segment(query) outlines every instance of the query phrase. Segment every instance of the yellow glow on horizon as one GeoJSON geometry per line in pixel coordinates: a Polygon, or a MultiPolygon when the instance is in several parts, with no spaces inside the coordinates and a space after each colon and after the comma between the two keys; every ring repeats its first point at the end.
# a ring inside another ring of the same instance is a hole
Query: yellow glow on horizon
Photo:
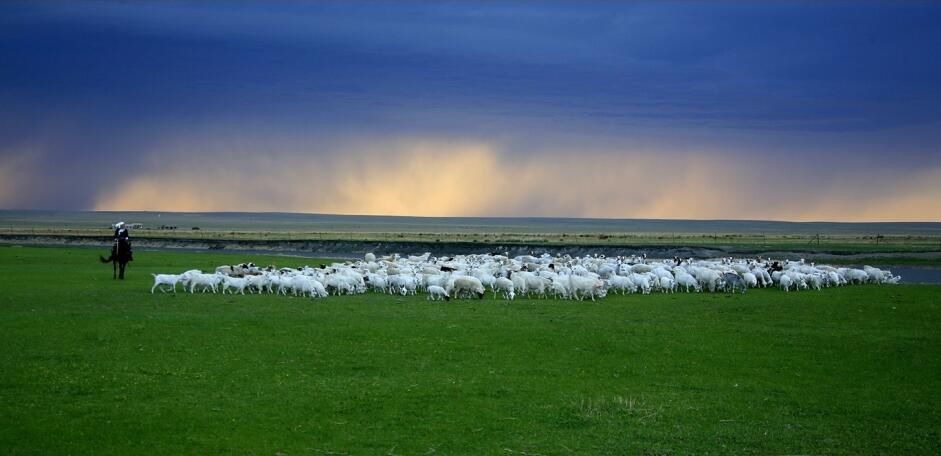
{"type": "Polygon", "coordinates": [[[629,154],[586,151],[576,154],[554,153],[517,157],[482,143],[423,140],[404,140],[366,144],[325,156],[237,154],[231,158],[197,161],[173,160],[169,166],[131,178],[105,191],[95,204],[95,210],[208,211],[266,211],[379,215],[440,216],[555,216],[613,218],[734,219],[813,221],[941,221],[941,169],[926,170],[879,194],[866,193],[864,184],[822,187],[810,197],[792,197],[783,189],[768,189],[748,163],[716,159],[715,154],[691,153],[680,156],[649,151],[629,154]]]}

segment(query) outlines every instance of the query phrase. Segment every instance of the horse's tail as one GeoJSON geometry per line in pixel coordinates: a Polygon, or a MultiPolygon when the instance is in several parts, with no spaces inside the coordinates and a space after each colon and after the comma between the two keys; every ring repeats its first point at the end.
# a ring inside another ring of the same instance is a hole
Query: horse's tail
{"type": "Polygon", "coordinates": [[[113,254],[106,259],[105,257],[101,256],[99,256],[100,261],[103,263],[109,263],[113,261],[113,254]]]}

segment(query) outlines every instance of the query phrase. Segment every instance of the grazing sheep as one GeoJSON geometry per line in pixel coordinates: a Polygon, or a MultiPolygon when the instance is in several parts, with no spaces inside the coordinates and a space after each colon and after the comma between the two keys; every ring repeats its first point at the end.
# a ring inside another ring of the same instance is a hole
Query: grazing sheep
{"type": "Polygon", "coordinates": [[[352,294],[354,289],[353,284],[344,276],[337,274],[331,274],[325,277],[324,286],[325,284],[326,289],[332,291],[334,295],[347,294],[352,294]]]}
{"type": "Polygon", "coordinates": [[[746,272],[742,274],[742,278],[746,285],[744,286],[754,288],[758,286],[758,280],[756,275],[751,272],[746,272]]]}
{"type": "Polygon", "coordinates": [[[758,280],[762,287],[766,287],[772,285],[773,283],[771,276],[768,271],[760,267],[756,267],[752,269],[752,272],[758,280]]]}
{"type": "Polygon", "coordinates": [[[789,291],[793,284],[792,280],[791,280],[790,276],[781,274],[779,281],[780,286],[785,292],[789,291]]]}
{"type": "Polygon", "coordinates": [[[329,296],[323,284],[316,280],[311,280],[310,282],[312,290],[311,297],[325,298],[329,296]]]}
{"type": "Polygon", "coordinates": [[[705,268],[698,268],[694,275],[699,283],[701,289],[703,290],[707,289],[711,292],[716,291],[716,288],[720,279],[719,273],[714,270],[705,268]]]}
{"type": "Polygon", "coordinates": [[[660,290],[665,293],[671,293],[675,292],[676,286],[676,282],[672,276],[668,277],[664,276],[659,278],[660,290]]]}
{"type": "Polygon", "coordinates": [[[428,296],[427,300],[441,300],[448,301],[450,300],[450,296],[444,288],[440,286],[436,285],[432,285],[427,288],[428,296]]]}
{"type": "Polygon", "coordinates": [[[726,292],[731,291],[734,295],[736,289],[740,289],[743,294],[748,290],[744,281],[737,273],[729,272],[722,275],[722,280],[724,283],[724,288],[726,292]]]}
{"type": "Polygon", "coordinates": [[[380,292],[387,293],[389,288],[387,277],[383,275],[379,274],[369,273],[364,279],[369,286],[374,290],[380,292]]]}
{"type": "Polygon", "coordinates": [[[870,282],[874,283],[883,284],[889,282],[887,281],[893,278],[893,277],[890,271],[886,270],[884,271],[878,268],[875,268],[867,265],[862,269],[868,274],[870,282]]]}
{"type": "Polygon", "coordinates": [[[683,270],[681,268],[677,268],[675,277],[677,285],[684,287],[686,292],[689,293],[691,287],[697,292],[701,291],[698,281],[691,275],[687,273],[683,270]]]}
{"type": "Polygon", "coordinates": [[[844,275],[845,279],[848,283],[857,284],[862,284],[868,282],[870,275],[866,271],[857,269],[847,269],[844,275]]]}
{"type": "Polygon", "coordinates": [[[412,275],[404,274],[397,274],[388,278],[390,287],[390,293],[393,292],[399,293],[404,296],[407,295],[414,295],[417,293],[418,279],[412,275]]]}
{"type": "Polygon", "coordinates": [[[452,278],[448,285],[447,291],[450,296],[456,299],[459,299],[463,296],[475,296],[479,299],[483,299],[485,294],[485,290],[480,280],[475,277],[469,276],[459,276],[452,278]]]}
{"type": "Polygon", "coordinates": [[[568,277],[569,283],[569,292],[571,296],[580,301],[586,296],[590,297],[592,301],[595,301],[595,297],[604,297],[606,294],[603,281],[599,279],[590,277],[583,277],[573,274],[568,277]]]}
{"type": "Polygon", "coordinates": [[[497,293],[498,291],[502,291],[505,299],[512,300],[515,298],[515,287],[513,281],[504,277],[500,277],[495,279],[493,287],[494,299],[496,299],[497,293]]]}
{"type": "Polygon", "coordinates": [[[648,276],[644,274],[635,273],[630,276],[631,279],[634,284],[635,288],[639,289],[643,295],[650,294],[652,285],[648,276]]]}
{"type": "Polygon", "coordinates": [[[600,255],[581,257],[536,254],[513,257],[505,252],[492,254],[474,254],[435,258],[428,254],[403,258],[396,254],[377,260],[375,255],[366,254],[363,261],[338,262],[313,268],[306,266],[300,269],[268,267],[263,271],[252,263],[218,267],[212,275],[193,269],[179,275],[155,274],[152,295],[159,286],[164,293],[168,284],[174,292],[177,282],[192,293],[198,290],[215,292],[221,283],[224,295],[230,291],[246,294],[244,290],[285,294],[289,291],[313,297],[327,296],[327,291],[337,294],[365,293],[369,289],[391,293],[414,294],[427,289],[430,299],[483,297],[488,285],[496,298],[501,292],[505,299],[513,300],[518,293],[580,300],[604,297],[611,290],[622,294],[638,290],[647,295],[654,289],[672,293],[678,288],[716,291],[717,287],[733,292],[759,286],[777,285],[786,291],[865,283],[896,284],[902,279],[889,271],[867,266],[861,269],[839,268],[802,261],[745,260],[730,258],[699,260],[692,259],[654,260],[636,256],[610,258],[600,255]]]}
{"type": "Polygon", "coordinates": [[[622,295],[626,292],[633,293],[637,290],[637,288],[633,281],[628,277],[616,275],[612,275],[608,280],[608,285],[610,289],[615,290],[619,290],[622,295]]]}

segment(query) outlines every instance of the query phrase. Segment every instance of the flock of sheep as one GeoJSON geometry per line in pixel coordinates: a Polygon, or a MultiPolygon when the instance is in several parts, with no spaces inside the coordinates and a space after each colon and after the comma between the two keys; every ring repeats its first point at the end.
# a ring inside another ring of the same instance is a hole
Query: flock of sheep
{"type": "Polygon", "coordinates": [[[274,293],[322,298],[332,294],[358,294],[370,291],[392,294],[413,295],[424,292],[432,300],[483,298],[488,292],[512,301],[516,296],[565,298],[577,300],[603,298],[609,293],[694,292],[746,292],[748,288],[776,286],[785,291],[803,290],[863,283],[898,283],[900,279],[889,271],[867,266],[862,269],[841,268],[798,261],[749,260],[728,258],[704,260],[684,259],[650,260],[643,256],[619,257],[589,256],[585,257],[530,255],[516,256],[485,254],[433,257],[429,254],[403,257],[396,255],[378,258],[369,252],[362,260],[311,267],[291,268],[259,267],[251,263],[219,267],[210,274],[195,269],[179,274],[155,274],[151,294],[157,289],[176,292],[178,283],[188,292],[274,293]]]}

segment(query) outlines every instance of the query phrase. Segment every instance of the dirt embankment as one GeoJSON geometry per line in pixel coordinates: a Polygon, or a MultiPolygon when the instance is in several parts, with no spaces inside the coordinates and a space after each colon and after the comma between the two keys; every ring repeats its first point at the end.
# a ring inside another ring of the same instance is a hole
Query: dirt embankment
{"type": "MultiPolygon", "coordinates": [[[[769,256],[777,258],[794,258],[803,257],[823,260],[837,258],[845,259],[883,257],[916,258],[936,259],[941,257],[941,252],[855,253],[816,251],[767,251],[744,247],[708,247],[632,245],[564,245],[490,244],[470,242],[399,242],[320,240],[211,240],[203,239],[134,237],[135,249],[211,250],[239,252],[263,252],[314,257],[359,258],[367,252],[383,255],[395,253],[404,254],[418,254],[429,251],[435,256],[478,253],[540,254],[581,256],[599,254],[610,256],[648,255],[653,258],[691,257],[698,258],[711,258],[727,256],[769,256]]],[[[0,235],[0,244],[15,245],[110,247],[110,238],[94,236],[22,235],[0,235]]]]}

